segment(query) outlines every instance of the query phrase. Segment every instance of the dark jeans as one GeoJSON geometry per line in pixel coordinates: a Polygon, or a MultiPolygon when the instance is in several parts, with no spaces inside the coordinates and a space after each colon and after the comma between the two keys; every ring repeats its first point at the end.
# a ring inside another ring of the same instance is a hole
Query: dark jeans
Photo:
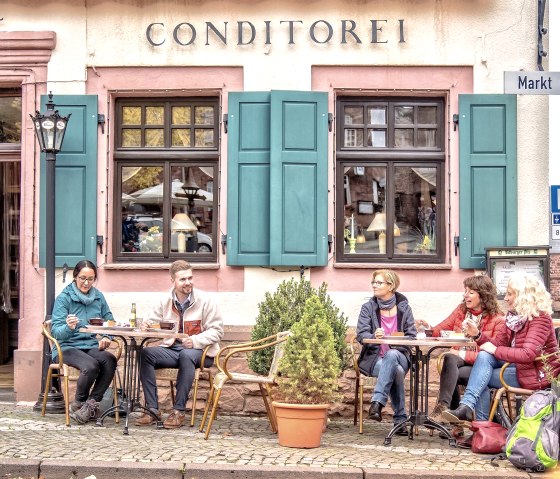
{"type": "Polygon", "coordinates": [[[89,397],[100,403],[105,392],[112,382],[115,372],[117,364],[117,358],[110,352],[105,350],[101,351],[97,348],[93,348],[88,350],[71,348],[63,351],[64,363],[80,370],[80,374],[77,382],[75,398],[76,402],[85,402],[89,397]]]}
{"type": "Polygon", "coordinates": [[[445,354],[440,377],[440,388],[438,401],[444,403],[452,409],[458,408],[460,399],[459,385],[467,385],[470,374],[473,366],[468,364],[456,354],[445,354]]]}
{"type": "MultiPolygon", "coordinates": [[[[181,344],[176,344],[168,348],[159,346],[155,347],[147,347],[142,350],[141,359],[140,378],[144,392],[146,407],[157,411],[158,405],[157,384],[155,370],[165,368],[178,368],[176,383],[176,391],[174,409],[184,412],[190,390],[194,381],[195,374],[195,370],[200,367],[200,363],[203,351],[199,349],[184,348],[181,344]]],[[[211,367],[215,358],[206,357],[204,367],[211,367]]]]}

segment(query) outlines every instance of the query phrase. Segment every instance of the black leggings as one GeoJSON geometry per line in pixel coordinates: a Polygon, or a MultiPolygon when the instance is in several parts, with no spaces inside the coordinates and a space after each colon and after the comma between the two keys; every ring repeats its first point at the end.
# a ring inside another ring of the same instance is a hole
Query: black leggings
{"type": "Polygon", "coordinates": [[[470,374],[472,369],[472,365],[467,364],[462,358],[455,354],[445,354],[440,377],[440,388],[438,401],[444,403],[452,409],[458,408],[460,399],[458,385],[467,385],[470,374]]]}
{"type": "Polygon", "coordinates": [[[101,351],[97,348],[93,348],[88,350],[75,348],[71,348],[63,351],[64,363],[80,370],[80,374],[77,383],[75,399],[78,402],[85,402],[89,397],[100,403],[105,392],[110,385],[113,379],[117,364],[117,358],[110,352],[105,350],[101,351]]]}

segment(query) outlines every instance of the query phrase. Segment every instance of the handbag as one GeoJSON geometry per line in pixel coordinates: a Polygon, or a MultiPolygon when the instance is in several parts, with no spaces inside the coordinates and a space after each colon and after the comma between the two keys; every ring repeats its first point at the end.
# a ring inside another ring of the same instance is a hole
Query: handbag
{"type": "Polygon", "coordinates": [[[507,429],[500,425],[491,421],[472,421],[470,428],[473,432],[471,450],[475,453],[479,453],[496,454],[501,452],[505,446],[506,443],[507,429]]]}

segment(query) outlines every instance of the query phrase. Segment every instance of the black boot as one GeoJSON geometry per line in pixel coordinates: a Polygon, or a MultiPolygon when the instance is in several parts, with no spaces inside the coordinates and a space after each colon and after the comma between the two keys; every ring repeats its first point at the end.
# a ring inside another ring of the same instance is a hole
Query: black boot
{"type": "Polygon", "coordinates": [[[381,413],[383,406],[382,404],[374,400],[371,404],[369,411],[369,418],[375,421],[380,422],[382,421],[382,415],[381,413]]]}
{"type": "Polygon", "coordinates": [[[442,413],[442,417],[447,420],[451,423],[456,423],[465,421],[469,422],[473,421],[474,417],[474,413],[472,409],[468,406],[460,403],[459,407],[453,410],[446,410],[442,413]]]}

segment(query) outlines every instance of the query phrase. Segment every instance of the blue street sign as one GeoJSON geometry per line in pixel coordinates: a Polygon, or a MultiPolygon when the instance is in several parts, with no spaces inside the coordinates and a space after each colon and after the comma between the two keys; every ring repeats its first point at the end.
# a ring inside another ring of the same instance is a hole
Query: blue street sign
{"type": "Polygon", "coordinates": [[[556,213],[555,213],[553,214],[552,215],[552,224],[555,225],[560,225],[560,214],[556,213]]]}
{"type": "Polygon", "coordinates": [[[560,213],[560,185],[551,185],[551,193],[550,202],[551,212],[554,213],[560,213]]]}

